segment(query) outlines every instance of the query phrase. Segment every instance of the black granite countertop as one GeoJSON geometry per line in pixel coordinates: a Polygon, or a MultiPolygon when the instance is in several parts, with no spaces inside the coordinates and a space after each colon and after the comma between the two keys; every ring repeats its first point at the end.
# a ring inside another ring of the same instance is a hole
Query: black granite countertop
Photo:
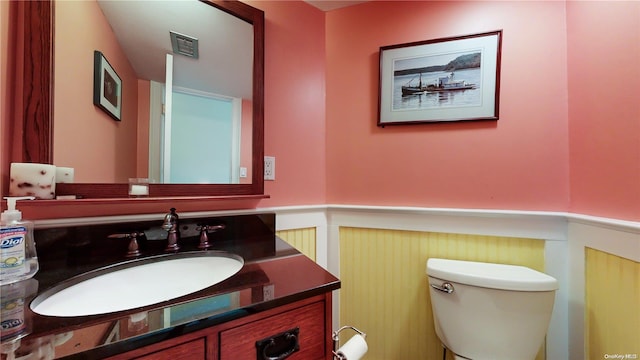
{"type": "MultiPolygon", "coordinates": [[[[97,359],[130,350],[279,306],[338,289],[341,281],[314,262],[275,236],[275,214],[256,216],[252,215],[238,221],[236,217],[209,219],[205,221],[222,221],[227,223],[227,233],[212,238],[215,244],[214,250],[221,250],[243,256],[245,263],[241,270],[226,280],[200,291],[160,303],[125,311],[80,317],[55,317],[36,314],[29,307],[29,303],[39,294],[67,279],[94,269],[122,261],[122,245],[105,244],[103,232],[144,230],[152,239],[154,230],[145,223],[139,223],[107,227],[103,229],[49,229],[39,237],[41,242],[50,245],[38,246],[40,271],[29,281],[22,306],[24,313],[24,324],[19,331],[6,332],[3,325],[1,352],[3,360],[11,354],[17,359],[37,351],[51,359],[97,359]],[[51,241],[45,237],[70,232],[74,236],[58,236],[63,240],[51,241]],[[94,234],[88,237],[97,240],[86,241],[86,234],[94,234]],[[60,241],[65,242],[64,251],[60,247],[60,241]],[[114,247],[118,251],[105,251],[114,247]]],[[[146,256],[157,256],[162,250],[155,249],[151,239],[143,239],[140,244],[146,256]]],[[[197,240],[189,236],[181,238],[182,252],[197,251],[197,240]]],[[[186,220],[183,228],[187,234],[191,225],[205,220],[197,219],[192,221],[186,220]]],[[[2,295],[3,305],[9,295],[4,286],[2,295]]]]}

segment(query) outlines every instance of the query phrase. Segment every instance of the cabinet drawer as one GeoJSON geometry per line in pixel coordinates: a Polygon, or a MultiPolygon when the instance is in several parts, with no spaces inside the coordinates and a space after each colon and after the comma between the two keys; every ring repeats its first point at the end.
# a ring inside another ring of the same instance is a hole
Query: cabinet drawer
{"type": "Polygon", "coordinates": [[[206,359],[206,337],[201,337],[185,341],[182,336],[177,338],[131,351],[108,358],[110,360],[129,360],[133,359],[138,360],[191,360],[206,359]]]}
{"type": "Polygon", "coordinates": [[[140,357],[136,357],[137,360],[159,360],[163,359],[172,360],[176,360],[180,359],[189,360],[205,359],[205,339],[203,338],[198,339],[152,353],[140,357]]]}
{"type": "Polygon", "coordinates": [[[245,360],[262,359],[262,355],[258,356],[258,352],[256,348],[256,341],[271,337],[295,328],[299,328],[298,340],[299,350],[286,359],[295,360],[324,359],[326,346],[325,331],[325,307],[324,302],[317,302],[276,315],[220,332],[220,360],[247,359],[245,360]]]}

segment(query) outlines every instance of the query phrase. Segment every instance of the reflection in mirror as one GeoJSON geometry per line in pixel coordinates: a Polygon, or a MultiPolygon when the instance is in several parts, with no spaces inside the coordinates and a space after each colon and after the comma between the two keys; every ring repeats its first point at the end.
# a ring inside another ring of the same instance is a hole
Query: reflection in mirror
{"type": "Polygon", "coordinates": [[[118,318],[108,320],[86,327],[76,329],[60,335],[49,335],[37,339],[28,345],[20,348],[21,353],[46,354],[48,358],[60,358],[91,350],[137,337],[149,335],[205,318],[212,318],[248,305],[253,297],[253,289],[249,288],[192,301],[168,307],[126,315],[118,318]]]}
{"type": "Polygon", "coordinates": [[[81,2],[55,1],[55,33],[54,164],[75,168],[75,182],[125,182],[130,178],[149,178],[156,183],[250,183],[251,153],[253,34],[252,25],[221,10],[198,1],[161,1],[150,6],[148,1],[98,1],[81,2]],[[94,50],[101,51],[122,81],[122,121],[115,121],[102,110],[92,105],[94,73],[91,58],[94,50]],[[173,55],[172,44],[186,46],[186,51],[173,55]],[[171,33],[178,34],[180,38],[172,40],[171,33]]]}
{"type": "MultiPolygon", "coordinates": [[[[21,130],[22,137],[12,144],[17,153],[10,161],[44,163],[53,163],[53,135],[54,97],[53,84],[61,82],[73,77],[75,70],[61,79],[54,80],[53,58],[55,42],[53,31],[55,3],[51,0],[11,2],[21,10],[24,26],[18,28],[17,38],[24,39],[23,47],[22,66],[17,66],[23,90],[17,94],[15,102],[22,105],[15,120],[15,128],[21,130]]],[[[252,107],[253,117],[251,133],[251,151],[252,157],[250,173],[253,179],[249,184],[151,184],[149,191],[150,197],[209,197],[229,196],[234,199],[254,199],[264,197],[264,184],[262,180],[264,147],[264,12],[239,1],[213,0],[202,0],[203,3],[216,7],[253,25],[253,73],[252,107]]],[[[88,199],[103,198],[119,198],[119,203],[126,203],[128,184],[123,182],[117,183],[91,183],[57,184],[56,195],[71,195],[88,199]]],[[[127,139],[118,139],[116,148],[126,147],[130,150],[135,141],[127,139]]],[[[101,138],[100,128],[91,134],[91,138],[97,143],[101,138]]],[[[126,157],[137,156],[131,151],[126,151],[126,157]]],[[[73,115],[79,125],[82,119],[73,115]]],[[[9,163],[4,163],[3,168],[9,169],[9,163]]],[[[112,165],[108,171],[115,172],[112,165]]],[[[78,61],[78,66],[86,63],[78,61]]]]}
{"type": "MultiPolygon", "coordinates": [[[[45,163],[53,163],[53,136],[54,96],[53,85],[74,77],[75,70],[54,81],[53,59],[55,42],[53,29],[55,5],[54,1],[34,1],[12,2],[12,5],[25,10],[21,12],[24,26],[18,28],[17,38],[24,39],[23,48],[22,67],[18,66],[23,91],[17,94],[15,102],[22,105],[15,120],[15,127],[21,130],[22,137],[12,144],[17,152],[11,161],[45,163]]],[[[149,191],[150,197],[196,197],[229,196],[233,198],[245,197],[251,199],[264,197],[264,184],[262,180],[264,147],[264,12],[239,1],[211,0],[201,0],[205,4],[216,7],[253,25],[253,76],[252,105],[253,119],[251,133],[251,170],[247,172],[253,176],[253,182],[245,184],[151,184],[149,191]]],[[[88,198],[118,198],[121,203],[126,203],[128,184],[124,182],[114,183],[91,183],[57,184],[56,195],[70,195],[88,198]]],[[[132,149],[132,144],[138,144],[128,139],[118,139],[116,148],[132,149]]],[[[91,135],[92,147],[102,139],[101,129],[96,129],[91,135]]],[[[114,165],[96,165],[93,169],[108,168],[107,172],[115,172],[114,165]]],[[[73,113],[72,117],[76,120],[76,124],[81,124],[83,119],[73,113]]],[[[138,155],[131,151],[125,151],[126,158],[138,155]]],[[[84,88],[74,90],[92,93],[92,83],[89,91],[84,88]]],[[[88,137],[84,133],[72,140],[88,137]]],[[[9,163],[4,163],[3,168],[9,169],[9,163]]],[[[77,67],[87,63],[78,61],[77,67]]],[[[122,151],[116,160],[121,160],[122,151]]],[[[70,104],[71,110],[77,104],[70,104]]],[[[136,166],[140,166],[140,162],[136,161],[136,166]]]]}

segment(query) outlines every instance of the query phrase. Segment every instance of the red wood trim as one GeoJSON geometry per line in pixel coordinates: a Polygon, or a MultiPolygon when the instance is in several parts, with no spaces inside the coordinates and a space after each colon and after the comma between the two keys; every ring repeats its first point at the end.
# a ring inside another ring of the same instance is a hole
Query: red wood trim
{"type": "Polygon", "coordinates": [[[23,162],[53,163],[52,143],[53,129],[52,125],[53,103],[53,89],[54,63],[53,42],[54,32],[53,28],[54,14],[52,1],[26,1],[24,5],[24,44],[23,113],[23,162]]]}

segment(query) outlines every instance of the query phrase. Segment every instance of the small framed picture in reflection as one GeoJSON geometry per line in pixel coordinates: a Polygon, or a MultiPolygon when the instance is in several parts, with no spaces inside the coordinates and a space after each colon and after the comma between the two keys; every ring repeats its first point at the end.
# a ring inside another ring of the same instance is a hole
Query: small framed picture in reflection
{"type": "Polygon", "coordinates": [[[122,81],[114,69],[104,56],[102,52],[96,50],[94,53],[94,85],[93,100],[94,104],[100,108],[117,121],[121,121],[122,105],[122,81]]]}

